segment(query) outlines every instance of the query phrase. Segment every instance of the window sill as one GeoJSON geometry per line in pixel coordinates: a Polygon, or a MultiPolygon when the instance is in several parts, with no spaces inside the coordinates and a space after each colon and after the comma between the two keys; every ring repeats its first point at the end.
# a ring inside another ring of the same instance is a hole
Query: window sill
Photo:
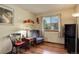
{"type": "Polygon", "coordinates": [[[54,30],[44,30],[47,32],[58,32],[60,31],[54,30]]]}

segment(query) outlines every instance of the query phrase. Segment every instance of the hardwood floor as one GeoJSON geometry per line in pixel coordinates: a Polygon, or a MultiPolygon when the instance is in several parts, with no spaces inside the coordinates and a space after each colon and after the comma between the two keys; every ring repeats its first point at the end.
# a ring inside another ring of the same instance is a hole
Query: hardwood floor
{"type": "Polygon", "coordinates": [[[64,48],[64,45],[57,44],[47,43],[45,41],[45,43],[38,45],[37,45],[34,47],[32,47],[28,50],[22,51],[22,54],[67,54],[67,52],[64,48]]]}

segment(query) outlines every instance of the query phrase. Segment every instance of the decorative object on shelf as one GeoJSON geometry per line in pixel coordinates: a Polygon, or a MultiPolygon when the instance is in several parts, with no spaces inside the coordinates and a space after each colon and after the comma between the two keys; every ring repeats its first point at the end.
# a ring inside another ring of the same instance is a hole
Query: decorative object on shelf
{"type": "Polygon", "coordinates": [[[36,21],[39,25],[39,18],[37,16],[36,21]]]}
{"type": "Polygon", "coordinates": [[[25,19],[27,20],[24,20],[22,25],[21,28],[26,29],[31,29],[29,30],[34,29],[34,21],[30,19],[25,19]]]}
{"type": "Polygon", "coordinates": [[[33,23],[34,25],[34,21],[29,19],[28,20],[24,20],[23,23],[33,23]]]}

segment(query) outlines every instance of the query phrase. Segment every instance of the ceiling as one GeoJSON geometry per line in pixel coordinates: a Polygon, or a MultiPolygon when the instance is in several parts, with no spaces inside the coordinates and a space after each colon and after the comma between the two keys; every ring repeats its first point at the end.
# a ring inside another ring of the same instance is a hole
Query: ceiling
{"type": "Polygon", "coordinates": [[[74,7],[74,4],[18,4],[20,5],[16,5],[31,12],[37,15],[38,14],[40,14],[52,11],[53,12],[54,12],[64,9],[70,8],[74,7]]]}

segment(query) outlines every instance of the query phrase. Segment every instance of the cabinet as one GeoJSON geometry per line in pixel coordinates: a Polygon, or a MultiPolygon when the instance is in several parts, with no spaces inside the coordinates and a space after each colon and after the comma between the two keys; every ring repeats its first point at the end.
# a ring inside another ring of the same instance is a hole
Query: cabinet
{"type": "Polygon", "coordinates": [[[75,53],[75,45],[76,33],[76,24],[65,24],[65,34],[64,32],[65,36],[65,48],[67,49],[68,53],[75,53]]]}

